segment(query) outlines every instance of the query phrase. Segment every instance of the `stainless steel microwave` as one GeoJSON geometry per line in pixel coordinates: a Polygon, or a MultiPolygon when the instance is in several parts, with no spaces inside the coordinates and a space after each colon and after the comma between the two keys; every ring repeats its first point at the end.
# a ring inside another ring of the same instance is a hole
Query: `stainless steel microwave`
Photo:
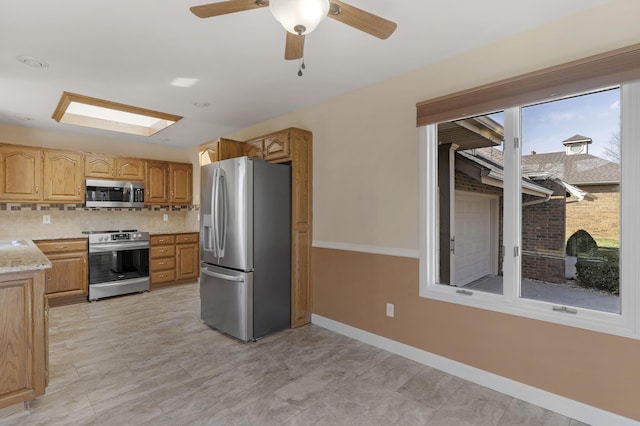
{"type": "Polygon", "coordinates": [[[86,207],[123,207],[128,208],[144,206],[144,184],[141,182],[130,182],[94,179],[86,179],[85,186],[85,203],[86,207]]]}

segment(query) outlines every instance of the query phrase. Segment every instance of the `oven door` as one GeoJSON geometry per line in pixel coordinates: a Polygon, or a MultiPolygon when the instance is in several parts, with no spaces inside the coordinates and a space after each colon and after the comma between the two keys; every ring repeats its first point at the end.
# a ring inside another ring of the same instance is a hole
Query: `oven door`
{"type": "Polygon", "coordinates": [[[148,278],[149,274],[149,250],[148,243],[139,244],[125,244],[105,244],[98,247],[91,247],[89,251],[89,285],[102,283],[140,278],[148,278]]]}

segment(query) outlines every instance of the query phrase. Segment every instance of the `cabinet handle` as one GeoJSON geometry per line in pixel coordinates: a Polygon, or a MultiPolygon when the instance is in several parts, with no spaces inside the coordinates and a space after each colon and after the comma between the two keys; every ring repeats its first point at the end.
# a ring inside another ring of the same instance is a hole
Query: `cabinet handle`
{"type": "Polygon", "coordinates": [[[77,187],[77,194],[80,195],[80,189],[81,191],[80,187],[77,187]]]}
{"type": "Polygon", "coordinates": [[[38,194],[39,192],[39,187],[37,184],[35,187],[35,193],[38,194]]]}
{"type": "Polygon", "coordinates": [[[56,246],[56,249],[61,250],[59,249],[64,249],[67,247],[65,246],[56,246]]]}
{"type": "Polygon", "coordinates": [[[160,266],[161,265],[165,265],[165,262],[158,262],[160,266]]]}

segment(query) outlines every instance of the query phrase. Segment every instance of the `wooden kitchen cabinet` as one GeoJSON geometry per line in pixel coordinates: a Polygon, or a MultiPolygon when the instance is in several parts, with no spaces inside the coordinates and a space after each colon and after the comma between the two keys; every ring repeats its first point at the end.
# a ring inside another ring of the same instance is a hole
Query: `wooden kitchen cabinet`
{"type": "Polygon", "coordinates": [[[176,281],[182,281],[193,280],[199,277],[199,233],[187,233],[185,234],[176,234],[176,281]]]}
{"type": "Polygon", "coordinates": [[[175,163],[170,163],[169,168],[169,174],[170,190],[169,199],[171,204],[189,205],[192,203],[193,183],[193,168],[191,164],[175,163]]]}
{"type": "Polygon", "coordinates": [[[42,150],[14,145],[0,145],[0,200],[11,202],[32,202],[41,200],[42,182],[42,150]]]}
{"type": "Polygon", "coordinates": [[[34,241],[38,247],[52,263],[52,268],[45,271],[45,294],[50,306],[79,301],[86,301],[88,294],[88,243],[86,238],[78,239],[46,240],[34,241]]]}
{"type": "Polygon", "coordinates": [[[264,138],[263,144],[264,148],[263,158],[267,161],[272,162],[285,162],[291,160],[289,129],[264,138]]]}
{"type": "Polygon", "coordinates": [[[199,254],[198,233],[179,233],[177,234],[166,234],[152,235],[150,239],[150,266],[151,286],[152,288],[194,281],[199,277],[199,254]]]}
{"type": "Polygon", "coordinates": [[[0,344],[0,409],[33,399],[44,394],[48,376],[48,347],[47,310],[44,292],[44,270],[0,274],[0,344]]]}
{"type": "Polygon", "coordinates": [[[100,154],[86,154],[84,161],[84,173],[85,177],[108,179],[117,179],[127,181],[144,181],[145,177],[145,161],[142,159],[126,158],[100,154]]]}
{"type": "Polygon", "coordinates": [[[175,280],[175,235],[171,234],[163,234],[161,235],[154,235],[150,237],[150,284],[152,288],[173,283],[175,280]]]}
{"type": "Polygon", "coordinates": [[[193,198],[192,194],[193,170],[193,166],[188,163],[175,163],[162,161],[148,160],[146,168],[145,190],[146,190],[145,204],[176,205],[182,205],[191,204],[193,198]]]}
{"type": "Polygon", "coordinates": [[[245,155],[246,144],[245,143],[229,139],[219,138],[219,139],[202,144],[199,148],[199,162],[200,166],[227,159],[239,157],[245,155]]]}
{"type": "Polygon", "coordinates": [[[50,150],[43,150],[43,195],[42,200],[47,201],[63,203],[83,203],[85,198],[84,187],[84,172],[83,157],[82,153],[66,151],[50,150]]]}
{"type": "Polygon", "coordinates": [[[13,145],[0,145],[0,200],[11,202],[35,202],[84,203],[83,160],[82,153],[69,151],[40,149],[13,145]]]}
{"type": "Polygon", "coordinates": [[[145,200],[145,204],[169,204],[169,163],[164,161],[147,161],[146,169],[145,188],[146,193],[145,200]]]}

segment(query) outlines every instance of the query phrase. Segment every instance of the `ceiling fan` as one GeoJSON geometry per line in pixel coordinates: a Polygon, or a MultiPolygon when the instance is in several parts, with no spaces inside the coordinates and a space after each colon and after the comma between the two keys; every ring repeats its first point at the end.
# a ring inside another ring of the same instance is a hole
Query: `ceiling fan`
{"type": "Polygon", "coordinates": [[[191,12],[201,18],[205,18],[249,10],[268,6],[274,16],[287,30],[285,53],[285,60],[301,59],[303,56],[305,35],[311,32],[327,16],[362,31],[381,39],[387,39],[395,30],[398,24],[337,0],[229,0],[220,2],[191,7],[191,12]]]}

